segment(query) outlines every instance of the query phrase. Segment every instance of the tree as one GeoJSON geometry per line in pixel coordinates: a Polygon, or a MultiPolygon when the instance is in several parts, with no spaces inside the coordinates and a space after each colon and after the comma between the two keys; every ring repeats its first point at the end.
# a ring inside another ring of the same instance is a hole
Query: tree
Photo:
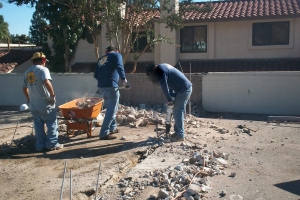
{"type": "Polygon", "coordinates": [[[30,41],[30,37],[25,35],[25,34],[20,35],[16,34],[17,35],[11,34],[10,37],[10,42],[14,44],[28,44],[30,41]]]}
{"type": "Polygon", "coordinates": [[[127,63],[126,62],[130,53],[135,51],[134,61],[135,60],[133,73],[135,71],[138,59],[144,52],[155,44],[164,42],[176,45],[170,38],[164,37],[155,33],[154,28],[155,23],[163,24],[172,31],[182,28],[183,17],[187,11],[196,10],[206,12],[210,10],[210,4],[200,8],[194,5],[193,0],[183,0],[177,5],[172,4],[173,1],[167,0],[100,0],[16,0],[9,0],[10,3],[14,3],[18,5],[26,4],[39,5],[41,14],[50,23],[51,27],[48,32],[53,39],[55,51],[56,55],[64,55],[65,67],[67,69],[70,63],[69,54],[75,55],[79,39],[86,36],[86,29],[92,37],[95,47],[96,58],[100,58],[98,54],[100,26],[106,26],[107,31],[106,36],[111,44],[115,40],[123,57],[123,63],[127,63]],[[142,37],[146,43],[143,49],[137,47],[142,37]],[[59,52],[59,49],[62,50],[64,46],[64,52],[59,52]],[[74,49],[71,52],[69,48],[74,49]]]}
{"type": "MultiPolygon", "coordinates": [[[[43,20],[38,23],[36,27],[37,28],[36,33],[43,36],[45,41],[48,34],[52,38],[53,42],[53,46],[54,52],[50,53],[47,55],[51,60],[51,70],[58,72],[71,71],[70,67],[75,55],[79,40],[85,37],[86,31],[81,22],[75,16],[76,14],[69,11],[68,7],[62,4],[58,4],[53,1],[42,0],[36,3],[36,14],[39,19],[43,20]],[[49,21],[49,25],[44,24],[49,21]]],[[[48,51],[48,46],[45,50],[48,51]]]]}
{"type": "Polygon", "coordinates": [[[134,61],[134,68],[132,72],[135,72],[137,66],[137,62],[141,55],[150,47],[157,43],[166,43],[176,45],[175,42],[168,38],[155,33],[154,28],[155,23],[159,24],[163,24],[172,31],[183,28],[183,21],[185,13],[196,10],[198,11],[207,12],[211,9],[210,2],[203,7],[198,7],[190,0],[181,1],[178,5],[173,4],[171,0],[132,0],[124,4],[123,9],[124,16],[120,15],[114,15],[108,20],[110,25],[109,30],[108,28],[109,39],[115,38],[119,46],[121,46],[121,52],[123,56],[123,62],[125,63],[128,57],[141,38],[145,38],[147,42],[142,49],[135,51],[134,61]]]}
{"type": "Polygon", "coordinates": [[[47,23],[45,19],[43,19],[40,12],[36,10],[33,14],[31,21],[30,31],[29,32],[30,38],[30,42],[33,44],[40,45],[44,45],[46,42],[47,44],[47,33],[46,31],[47,23]]]}
{"type": "MultiPolygon", "coordinates": [[[[8,23],[4,21],[4,19],[3,15],[0,15],[0,43],[6,43],[9,37],[9,34],[8,23]]],[[[2,8],[2,6],[3,6],[1,2],[0,3],[0,8],[2,8]]]]}
{"type": "MultiPolygon", "coordinates": [[[[86,31],[78,17],[77,13],[70,12],[70,10],[68,6],[62,3],[58,3],[54,1],[50,0],[8,0],[9,3],[13,3],[17,5],[30,4],[32,7],[35,6],[36,10],[40,15],[42,19],[49,23],[45,30],[47,35],[51,37],[53,41],[53,46],[54,52],[45,55],[52,60],[50,64],[51,65],[51,69],[57,72],[70,71],[70,66],[75,55],[79,40],[86,37],[86,31]]],[[[49,47],[45,51],[49,52],[49,47]]]]}

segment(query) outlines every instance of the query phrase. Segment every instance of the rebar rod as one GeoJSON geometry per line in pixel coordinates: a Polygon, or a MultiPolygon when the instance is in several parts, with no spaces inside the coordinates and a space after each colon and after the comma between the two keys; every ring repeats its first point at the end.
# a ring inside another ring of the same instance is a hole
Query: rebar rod
{"type": "Polygon", "coordinates": [[[19,122],[18,120],[16,127],[15,128],[14,134],[12,140],[10,144],[11,147],[13,143],[13,142],[16,132],[19,122]]]}
{"type": "Polygon", "coordinates": [[[63,176],[61,189],[60,194],[60,200],[62,200],[63,190],[64,182],[66,171],[67,161],[65,161],[64,170],[63,176]]]}
{"type": "Polygon", "coordinates": [[[95,193],[95,200],[97,200],[97,194],[99,179],[100,173],[101,163],[99,163],[98,173],[96,186],[95,193]]]}
{"type": "Polygon", "coordinates": [[[72,200],[72,171],[70,168],[70,200],[72,200]]]}

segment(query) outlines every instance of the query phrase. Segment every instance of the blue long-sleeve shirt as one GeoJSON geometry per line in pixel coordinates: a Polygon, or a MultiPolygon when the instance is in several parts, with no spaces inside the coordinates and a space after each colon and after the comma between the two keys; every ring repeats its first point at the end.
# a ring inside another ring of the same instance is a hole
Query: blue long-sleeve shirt
{"type": "Polygon", "coordinates": [[[173,90],[177,93],[183,92],[190,88],[193,84],[188,80],[184,74],[174,67],[168,64],[164,63],[157,65],[157,74],[159,77],[160,84],[162,89],[165,96],[168,101],[172,101],[171,96],[171,90],[173,90]]]}
{"type": "Polygon", "coordinates": [[[98,60],[97,66],[95,71],[94,76],[98,81],[97,87],[103,87],[101,88],[108,87],[118,87],[119,77],[123,80],[127,79],[126,78],[124,69],[122,56],[120,53],[116,52],[109,52],[98,60]]]}

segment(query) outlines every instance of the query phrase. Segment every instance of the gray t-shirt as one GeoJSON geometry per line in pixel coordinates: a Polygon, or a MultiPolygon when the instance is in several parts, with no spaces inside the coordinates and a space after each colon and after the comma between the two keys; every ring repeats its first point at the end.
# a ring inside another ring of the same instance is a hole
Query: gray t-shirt
{"type": "Polygon", "coordinates": [[[29,69],[28,68],[24,74],[24,79],[23,88],[28,87],[29,91],[30,105],[30,110],[33,111],[44,111],[46,110],[55,108],[55,104],[51,106],[49,100],[50,94],[44,84],[44,80],[48,79],[52,81],[50,74],[49,69],[43,66],[39,65],[34,65],[29,68],[29,69]]]}

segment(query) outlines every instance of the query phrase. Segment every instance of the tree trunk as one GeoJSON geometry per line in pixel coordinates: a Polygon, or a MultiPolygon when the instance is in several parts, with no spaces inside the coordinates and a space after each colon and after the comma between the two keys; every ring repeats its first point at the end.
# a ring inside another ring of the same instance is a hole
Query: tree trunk
{"type": "Polygon", "coordinates": [[[140,57],[144,52],[145,54],[146,49],[151,45],[147,44],[144,48],[142,52],[140,53],[139,54],[136,58],[135,56],[135,60],[133,70],[129,73],[133,74],[131,73],[135,73],[137,66],[137,62],[140,57]]]}
{"type": "Polygon", "coordinates": [[[97,33],[93,33],[92,36],[94,44],[95,50],[94,48],[95,52],[95,55],[97,59],[98,60],[100,56],[99,55],[99,43],[98,34],[97,33]]]}
{"type": "Polygon", "coordinates": [[[75,44],[74,47],[73,53],[69,63],[68,64],[68,70],[69,68],[71,72],[71,67],[75,58],[75,57],[78,47],[80,39],[78,39],[75,44]]]}
{"type": "MultiPolygon", "coordinates": [[[[66,43],[65,46],[65,53],[64,57],[65,65],[65,70],[66,72],[70,72],[69,65],[68,67],[68,63],[69,55],[68,57],[69,51],[69,47],[66,43]]],[[[67,39],[67,34],[65,28],[63,31],[63,36],[66,41],[67,39]]]]}
{"type": "Polygon", "coordinates": [[[131,74],[135,73],[137,66],[137,60],[135,58],[133,70],[129,73],[131,74]]]}

